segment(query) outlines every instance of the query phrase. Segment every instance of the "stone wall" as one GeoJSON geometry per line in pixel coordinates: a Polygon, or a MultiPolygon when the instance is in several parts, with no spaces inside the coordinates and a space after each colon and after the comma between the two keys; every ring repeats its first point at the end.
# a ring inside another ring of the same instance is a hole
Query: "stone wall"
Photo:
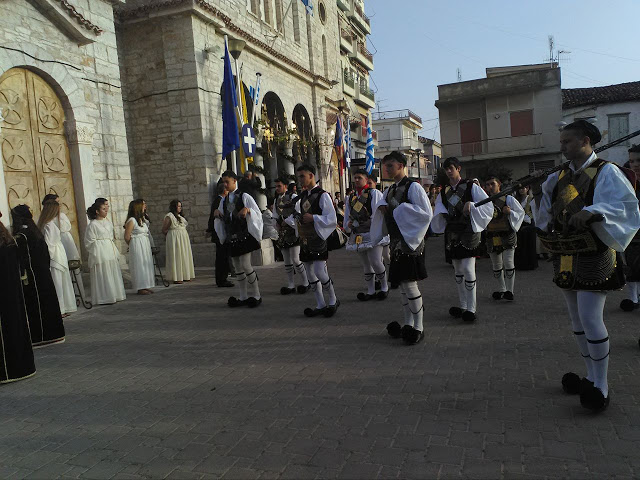
{"type": "MultiPolygon", "coordinates": [[[[54,89],[64,104],[80,234],[82,239],[87,220],[84,213],[98,195],[109,199],[112,206],[111,217],[119,240],[123,238],[123,229],[117,227],[124,224],[127,206],[132,194],[130,172],[121,89],[120,71],[113,16],[112,2],[100,0],[78,0],[71,3],[87,23],[102,30],[99,34],[82,25],[67,11],[61,8],[59,3],[49,0],[36,0],[29,2],[22,0],[4,0],[0,20],[0,75],[12,67],[22,67],[33,71],[45,79],[54,89]]],[[[6,191],[0,194],[0,208],[6,208],[6,191]]],[[[3,184],[2,173],[0,169],[0,184],[3,184]]]]}

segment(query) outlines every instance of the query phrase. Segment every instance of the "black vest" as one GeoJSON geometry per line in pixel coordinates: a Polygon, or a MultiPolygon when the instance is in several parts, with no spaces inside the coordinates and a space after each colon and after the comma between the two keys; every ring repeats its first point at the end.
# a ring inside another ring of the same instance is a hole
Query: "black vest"
{"type": "Polygon", "coordinates": [[[372,202],[371,189],[365,188],[361,196],[359,198],[355,192],[348,199],[350,207],[349,217],[353,225],[352,231],[357,234],[366,233],[370,231],[372,213],[372,202]]]}
{"type": "Polygon", "coordinates": [[[222,208],[225,227],[226,232],[229,239],[233,240],[248,233],[248,227],[246,219],[241,218],[238,214],[245,206],[243,200],[243,194],[239,189],[235,191],[233,204],[229,201],[230,194],[226,196],[222,202],[222,208]]]}
{"type": "Polygon", "coordinates": [[[512,232],[513,230],[508,219],[508,215],[503,214],[503,207],[506,206],[506,197],[502,197],[492,202],[494,207],[493,217],[487,227],[487,234],[492,235],[504,235],[512,232]]]}
{"type": "Polygon", "coordinates": [[[473,181],[463,179],[454,187],[447,185],[441,195],[441,199],[444,206],[448,212],[446,229],[451,231],[460,232],[472,232],[471,219],[463,214],[464,205],[468,202],[473,200],[472,193],[473,181]]]}

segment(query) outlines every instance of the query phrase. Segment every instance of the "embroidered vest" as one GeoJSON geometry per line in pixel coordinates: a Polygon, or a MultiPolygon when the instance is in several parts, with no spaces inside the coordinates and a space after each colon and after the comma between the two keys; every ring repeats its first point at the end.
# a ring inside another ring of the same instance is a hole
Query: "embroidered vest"
{"type": "Polygon", "coordinates": [[[370,231],[372,211],[371,213],[372,202],[372,198],[370,194],[370,189],[365,189],[359,197],[354,192],[349,198],[350,212],[349,217],[352,222],[352,229],[354,233],[359,234],[366,233],[370,231]]]}
{"type": "Polygon", "coordinates": [[[447,230],[458,232],[467,231],[472,233],[472,228],[470,218],[464,216],[463,212],[464,206],[467,202],[472,201],[472,194],[473,182],[468,180],[461,180],[455,188],[450,185],[446,185],[443,196],[441,196],[443,204],[448,211],[447,224],[447,230]]]}
{"type": "Polygon", "coordinates": [[[502,210],[505,205],[506,207],[506,197],[502,197],[493,201],[494,209],[493,218],[490,222],[487,227],[487,233],[492,234],[497,234],[511,232],[512,229],[508,221],[508,215],[505,215],[502,210]]]}
{"type": "Polygon", "coordinates": [[[411,184],[415,182],[406,177],[397,184],[392,185],[389,189],[386,196],[387,208],[385,216],[385,222],[390,236],[392,255],[404,254],[405,255],[421,255],[424,249],[424,238],[416,250],[412,250],[406,243],[396,222],[393,215],[394,210],[402,203],[411,203],[408,196],[411,184]]]}
{"type": "MultiPolygon", "coordinates": [[[[299,198],[301,216],[307,213],[314,215],[318,215],[322,214],[322,210],[320,206],[320,202],[321,196],[326,192],[318,186],[310,191],[304,190],[299,198]]],[[[319,238],[321,240],[316,231],[313,223],[302,223],[298,220],[298,231],[300,236],[304,243],[308,243],[319,238]]]]}

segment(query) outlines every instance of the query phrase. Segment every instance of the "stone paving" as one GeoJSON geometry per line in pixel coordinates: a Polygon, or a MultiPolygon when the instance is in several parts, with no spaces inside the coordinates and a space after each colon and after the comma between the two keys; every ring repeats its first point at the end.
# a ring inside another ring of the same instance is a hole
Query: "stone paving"
{"type": "Polygon", "coordinates": [[[354,299],[362,284],[358,259],[344,251],[331,254],[330,267],[342,305],[336,317],[308,319],[301,315],[304,307],[312,303],[312,295],[282,297],[278,293],[284,277],[282,265],[258,269],[265,303],[258,309],[229,310],[225,302],[232,289],[215,289],[210,269],[202,272],[194,283],[158,289],[153,297],[130,296],[125,303],[82,312],[67,319],[67,343],[36,350],[38,373],[34,378],[0,387],[0,478],[299,478],[604,478],[637,478],[640,474],[639,361],[640,312],[626,314],[617,309],[623,293],[612,294],[606,307],[611,343],[610,379],[612,402],[608,411],[596,416],[579,407],[579,399],[562,394],[559,378],[568,370],[583,372],[558,290],[550,283],[551,265],[545,262],[535,272],[517,272],[515,302],[496,304],[489,298],[494,286],[489,260],[479,260],[479,320],[470,326],[447,316],[455,293],[452,269],[442,261],[442,238],[428,240],[430,278],[420,283],[426,302],[426,341],[410,348],[386,336],[385,323],[399,316],[399,292],[394,290],[387,301],[362,303],[354,299]]]}

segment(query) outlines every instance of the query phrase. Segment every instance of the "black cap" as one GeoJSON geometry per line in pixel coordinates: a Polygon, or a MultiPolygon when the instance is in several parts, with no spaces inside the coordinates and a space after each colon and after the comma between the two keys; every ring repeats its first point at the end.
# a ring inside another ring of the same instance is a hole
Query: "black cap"
{"type": "Polygon", "coordinates": [[[565,126],[562,130],[573,130],[581,132],[585,136],[589,137],[592,146],[596,144],[603,138],[598,128],[593,124],[585,120],[578,120],[565,126]]]}

